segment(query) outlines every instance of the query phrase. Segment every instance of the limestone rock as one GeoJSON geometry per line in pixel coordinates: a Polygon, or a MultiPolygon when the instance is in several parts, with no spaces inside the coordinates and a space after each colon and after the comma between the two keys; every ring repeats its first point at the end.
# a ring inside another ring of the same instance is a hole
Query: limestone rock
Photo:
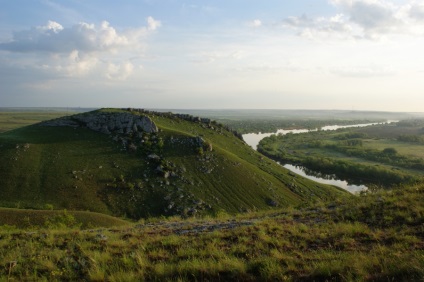
{"type": "Polygon", "coordinates": [[[154,160],[160,160],[160,157],[158,155],[154,154],[150,154],[149,156],[148,154],[148,158],[154,160]]]}
{"type": "Polygon", "coordinates": [[[154,133],[158,132],[158,128],[154,122],[147,116],[133,115],[135,114],[124,112],[113,112],[109,113],[105,112],[90,112],[88,113],[80,114],[48,121],[41,123],[42,126],[58,126],[81,127],[85,127],[95,131],[107,134],[115,133],[120,134],[127,133],[125,134],[130,134],[139,132],[154,133]]]}

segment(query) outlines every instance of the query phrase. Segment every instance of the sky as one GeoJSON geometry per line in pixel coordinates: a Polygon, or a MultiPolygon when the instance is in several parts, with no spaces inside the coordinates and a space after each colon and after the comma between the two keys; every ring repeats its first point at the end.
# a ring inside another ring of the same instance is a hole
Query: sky
{"type": "Polygon", "coordinates": [[[127,107],[173,109],[325,109],[424,112],[424,0],[237,0],[181,0],[125,0],[119,1],[97,0],[0,0],[0,107],[127,107]]]}

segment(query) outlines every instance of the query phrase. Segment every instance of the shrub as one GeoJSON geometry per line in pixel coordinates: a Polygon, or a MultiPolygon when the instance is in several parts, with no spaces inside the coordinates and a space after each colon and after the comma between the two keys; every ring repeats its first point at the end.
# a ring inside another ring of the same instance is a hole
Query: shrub
{"type": "Polygon", "coordinates": [[[395,155],[397,154],[397,150],[395,148],[391,148],[392,147],[388,148],[385,148],[383,151],[384,154],[391,155],[395,155]]]}
{"type": "Polygon", "coordinates": [[[45,222],[45,226],[48,228],[79,228],[81,225],[81,223],[78,223],[74,216],[71,214],[66,211],[68,210],[63,210],[63,212],[61,213],[54,214],[54,215],[47,218],[45,222]]]}

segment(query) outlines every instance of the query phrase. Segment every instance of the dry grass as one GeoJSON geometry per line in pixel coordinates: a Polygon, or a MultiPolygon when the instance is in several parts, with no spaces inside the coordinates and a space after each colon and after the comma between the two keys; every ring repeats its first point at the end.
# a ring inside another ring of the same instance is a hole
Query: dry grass
{"type": "Polygon", "coordinates": [[[415,186],[359,196],[357,200],[346,200],[326,205],[313,206],[299,210],[293,209],[270,212],[253,213],[235,217],[184,221],[173,219],[169,221],[155,220],[125,227],[83,231],[75,229],[67,230],[43,229],[30,232],[14,230],[0,230],[1,243],[0,250],[0,280],[106,280],[111,281],[162,280],[195,281],[201,280],[218,281],[237,280],[241,281],[300,280],[331,281],[415,281],[424,279],[424,208],[421,203],[424,199],[424,186],[415,186]],[[221,226],[230,223],[234,224],[231,228],[211,230],[200,229],[205,226],[221,226]]]}

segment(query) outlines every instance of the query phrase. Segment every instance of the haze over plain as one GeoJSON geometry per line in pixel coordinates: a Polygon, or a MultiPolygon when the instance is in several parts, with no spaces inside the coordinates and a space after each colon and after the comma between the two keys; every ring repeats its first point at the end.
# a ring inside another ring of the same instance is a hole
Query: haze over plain
{"type": "Polygon", "coordinates": [[[1,1],[0,22],[0,106],[7,107],[43,106],[68,107],[122,107],[165,108],[254,108],[374,110],[421,112],[423,103],[424,59],[422,52],[424,29],[424,1],[352,0],[253,1],[249,0],[215,1],[97,1],[27,1],[1,1]]]}

